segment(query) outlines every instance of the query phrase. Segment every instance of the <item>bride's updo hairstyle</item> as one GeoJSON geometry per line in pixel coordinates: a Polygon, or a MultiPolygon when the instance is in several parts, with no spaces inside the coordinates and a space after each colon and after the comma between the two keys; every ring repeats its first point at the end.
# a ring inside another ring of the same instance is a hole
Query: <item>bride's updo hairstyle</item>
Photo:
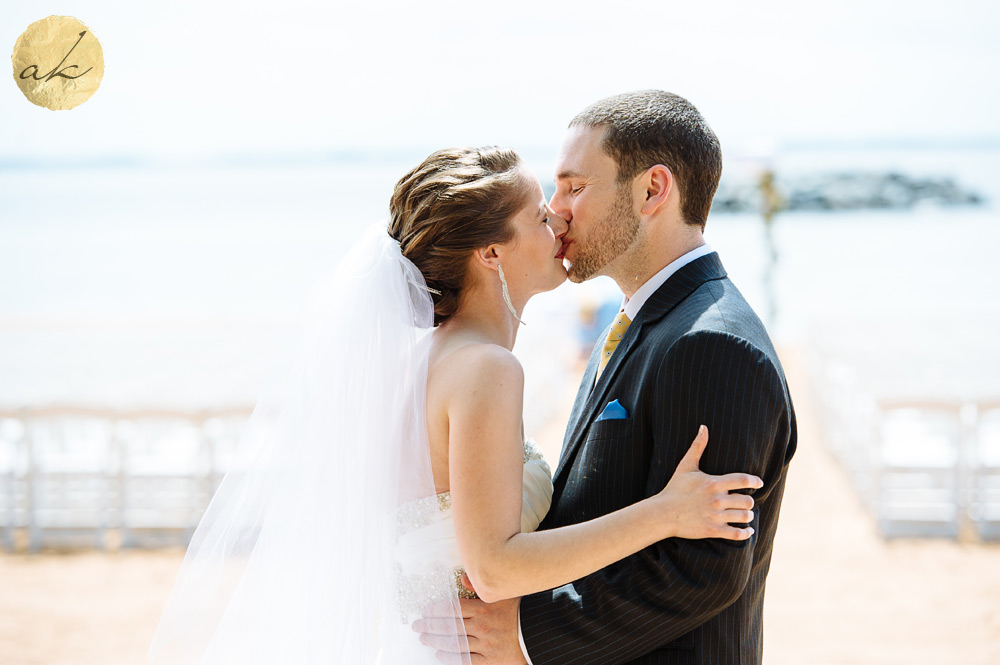
{"type": "Polygon", "coordinates": [[[466,285],[469,259],[473,251],[491,244],[508,242],[516,235],[510,221],[527,203],[531,183],[521,168],[520,156],[512,149],[496,147],[471,148],[463,147],[436,151],[398,181],[390,201],[389,234],[399,242],[402,254],[417,266],[429,287],[440,291],[441,295],[434,294],[434,325],[442,324],[457,311],[461,291],[466,285]]]}

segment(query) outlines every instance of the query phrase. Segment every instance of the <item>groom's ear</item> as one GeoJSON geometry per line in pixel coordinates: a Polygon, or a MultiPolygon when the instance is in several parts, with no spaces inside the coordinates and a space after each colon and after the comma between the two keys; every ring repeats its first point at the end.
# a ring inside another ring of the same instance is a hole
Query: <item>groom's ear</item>
{"type": "Polygon", "coordinates": [[[638,179],[645,191],[640,212],[644,215],[653,215],[664,209],[674,188],[674,180],[673,175],[669,168],[663,165],[653,165],[638,179]]]}

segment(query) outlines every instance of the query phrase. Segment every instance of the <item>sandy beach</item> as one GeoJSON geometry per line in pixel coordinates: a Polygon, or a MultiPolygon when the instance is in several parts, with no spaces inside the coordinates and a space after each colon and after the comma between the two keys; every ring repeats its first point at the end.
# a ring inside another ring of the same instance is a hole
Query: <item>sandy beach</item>
{"type": "MultiPolygon", "coordinates": [[[[771,664],[851,665],[945,663],[984,665],[1000,661],[1000,544],[918,540],[883,541],[831,455],[823,448],[799,355],[788,348],[782,352],[799,419],[799,448],[790,472],[768,585],[765,616],[765,662],[771,664]]],[[[0,665],[120,665],[141,663],[184,552],[179,550],[0,555],[0,665]]],[[[560,413],[536,437],[551,461],[556,459],[573,391],[570,387],[560,413]]]]}

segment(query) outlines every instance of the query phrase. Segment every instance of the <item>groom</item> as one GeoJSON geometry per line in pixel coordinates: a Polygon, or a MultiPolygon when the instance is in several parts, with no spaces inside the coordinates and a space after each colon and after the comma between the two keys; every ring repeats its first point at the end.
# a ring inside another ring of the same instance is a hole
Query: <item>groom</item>
{"type": "Polygon", "coordinates": [[[574,283],[604,274],[614,279],[625,295],[623,309],[593,351],[574,404],[554,482],[553,504],[540,529],[553,528],[593,519],[650,496],[662,489],[703,423],[711,434],[700,468],[711,475],[745,471],[762,477],[765,487],[755,491],[755,533],[748,541],[667,539],[571,584],[509,602],[462,601],[470,650],[488,664],[579,665],[704,663],[761,663],[763,596],[788,463],[796,449],[796,422],[782,368],[764,326],[728,278],[717,253],[706,245],[702,235],[721,172],[721,151],[716,136],[693,105],[677,95],[653,90],[622,94],[599,101],[573,118],[558,160],[552,210],[565,219],[564,254],[574,283]]]}

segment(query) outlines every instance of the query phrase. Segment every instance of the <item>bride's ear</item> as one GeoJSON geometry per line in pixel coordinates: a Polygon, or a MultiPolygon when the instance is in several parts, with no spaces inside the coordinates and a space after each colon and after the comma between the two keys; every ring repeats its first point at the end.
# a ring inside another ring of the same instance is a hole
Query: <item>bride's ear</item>
{"type": "Polygon", "coordinates": [[[497,271],[497,267],[501,260],[500,254],[502,250],[499,245],[493,244],[486,247],[475,250],[474,255],[474,260],[476,264],[493,271],[497,271]]]}

